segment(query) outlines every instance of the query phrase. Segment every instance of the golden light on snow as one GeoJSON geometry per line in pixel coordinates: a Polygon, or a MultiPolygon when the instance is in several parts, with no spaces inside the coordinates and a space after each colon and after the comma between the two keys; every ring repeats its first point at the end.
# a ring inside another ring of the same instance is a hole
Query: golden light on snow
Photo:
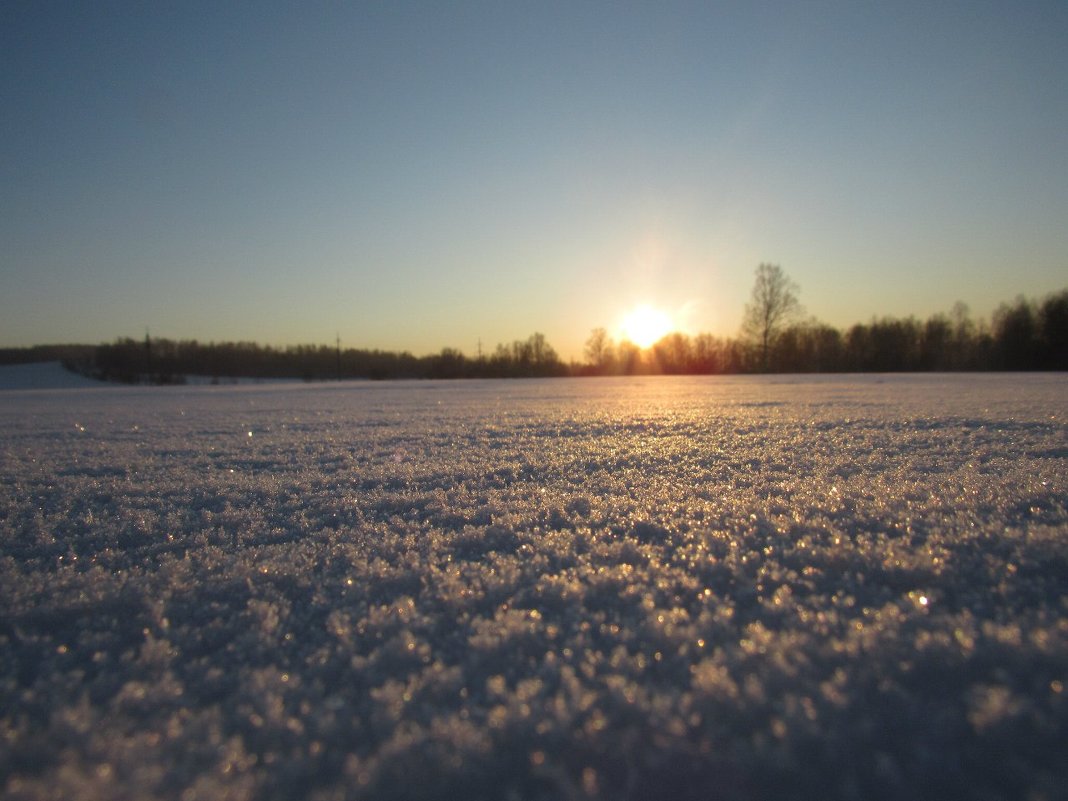
{"type": "Polygon", "coordinates": [[[632,309],[624,318],[621,325],[621,332],[623,337],[643,349],[650,347],[671,331],[674,326],[670,316],[666,312],[644,303],[632,309]]]}

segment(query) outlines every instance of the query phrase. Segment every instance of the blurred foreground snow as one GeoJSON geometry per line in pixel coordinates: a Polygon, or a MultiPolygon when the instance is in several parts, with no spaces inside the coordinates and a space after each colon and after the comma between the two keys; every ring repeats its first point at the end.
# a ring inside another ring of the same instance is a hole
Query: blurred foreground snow
{"type": "Polygon", "coordinates": [[[156,388],[0,392],[0,781],[6,798],[313,798],[1065,798],[1068,789],[1068,375],[648,379],[156,388]]]}

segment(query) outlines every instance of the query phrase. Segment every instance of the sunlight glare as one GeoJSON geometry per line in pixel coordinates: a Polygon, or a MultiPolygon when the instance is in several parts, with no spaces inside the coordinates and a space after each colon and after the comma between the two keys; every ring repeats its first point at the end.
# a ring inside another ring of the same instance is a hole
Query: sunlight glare
{"type": "Polygon", "coordinates": [[[653,345],[672,330],[673,324],[669,315],[661,310],[645,304],[637,307],[630,311],[623,320],[621,327],[622,335],[639,347],[644,349],[653,345]]]}

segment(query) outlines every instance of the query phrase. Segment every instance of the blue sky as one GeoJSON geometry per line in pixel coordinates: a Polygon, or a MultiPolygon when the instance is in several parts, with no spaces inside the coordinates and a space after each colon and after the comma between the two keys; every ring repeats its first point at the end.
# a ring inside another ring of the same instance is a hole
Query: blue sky
{"type": "Polygon", "coordinates": [[[0,346],[152,335],[279,344],[332,342],[426,353],[448,346],[470,353],[541,330],[562,355],[578,357],[590,328],[615,329],[627,308],[645,302],[670,311],[682,331],[736,334],[757,263],[776,262],[799,284],[806,312],[839,327],[885,315],[928,315],[964,300],[978,316],[1017,295],[1040,296],[1068,285],[1068,2],[858,2],[765,3],[4,3],[0,18],[0,346]]]}

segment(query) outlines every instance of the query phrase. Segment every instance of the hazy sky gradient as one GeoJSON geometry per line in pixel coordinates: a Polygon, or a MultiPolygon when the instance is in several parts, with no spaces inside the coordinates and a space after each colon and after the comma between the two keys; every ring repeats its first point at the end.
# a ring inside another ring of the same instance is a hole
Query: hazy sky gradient
{"type": "Polygon", "coordinates": [[[108,341],[123,334],[274,343],[329,342],[428,353],[449,345],[469,353],[541,331],[564,357],[578,357],[591,327],[615,328],[626,308],[645,301],[672,311],[684,331],[736,334],[758,262],[775,261],[798,282],[807,312],[839,327],[880,315],[927,315],[963,300],[979,315],[1019,293],[1038,297],[1068,284],[1068,2],[861,2],[834,3],[201,3],[3,3],[0,18],[0,345],[108,341]]]}

